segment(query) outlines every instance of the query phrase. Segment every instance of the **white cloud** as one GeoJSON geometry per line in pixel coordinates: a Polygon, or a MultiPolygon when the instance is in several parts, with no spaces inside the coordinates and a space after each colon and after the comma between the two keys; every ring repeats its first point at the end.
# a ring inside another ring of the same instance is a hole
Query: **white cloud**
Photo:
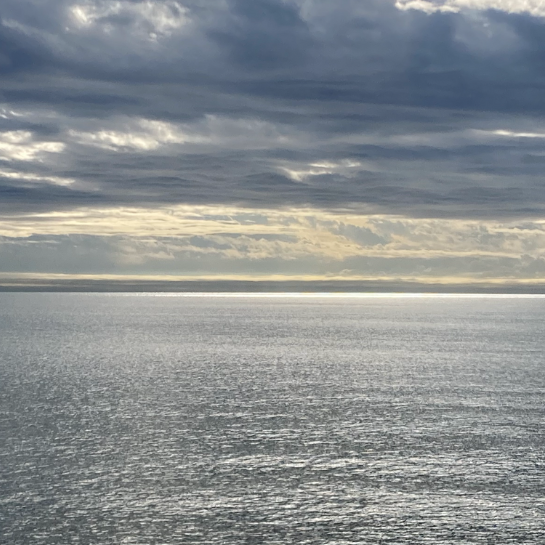
{"type": "Polygon", "coordinates": [[[542,0],[397,0],[395,6],[401,10],[419,10],[427,13],[442,12],[459,12],[463,10],[483,10],[494,9],[504,11],[508,13],[527,13],[534,16],[545,17],[545,2],[542,0]]]}
{"type": "Polygon", "coordinates": [[[481,129],[473,129],[467,132],[475,138],[480,139],[488,139],[492,138],[497,140],[498,138],[507,139],[516,139],[520,138],[531,139],[545,139],[545,133],[541,132],[499,129],[491,129],[487,130],[481,129]]]}
{"type": "Polygon", "coordinates": [[[316,162],[305,165],[292,165],[280,167],[282,171],[295,181],[303,181],[309,177],[330,174],[339,174],[345,177],[351,177],[364,170],[373,170],[370,165],[365,165],[358,161],[347,159],[339,162],[327,161],[316,162]]]}
{"type": "Polygon", "coordinates": [[[296,144],[296,140],[280,126],[256,119],[240,119],[207,115],[194,123],[178,124],[146,119],[114,119],[107,128],[101,127],[93,131],[70,130],[69,135],[75,142],[119,152],[147,152],[156,150],[166,145],[202,144],[235,149],[265,149],[275,145],[296,144]]]}
{"type": "Polygon", "coordinates": [[[16,111],[12,109],[7,106],[3,106],[5,107],[0,107],[0,118],[3,119],[12,119],[16,118],[23,117],[27,114],[16,111]]]}
{"type": "Polygon", "coordinates": [[[545,133],[523,132],[517,132],[505,130],[496,130],[491,133],[497,136],[515,138],[545,138],[545,133]]]}
{"type": "Polygon", "coordinates": [[[90,1],[72,5],[69,9],[72,21],[79,28],[100,27],[105,33],[111,33],[117,27],[115,20],[125,19],[131,21],[131,26],[137,31],[145,34],[152,39],[163,36],[168,36],[188,23],[187,10],[176,1],[165,1],[161,2],[150,0],[138,2],[132,2],[125,0],[114,1],[104,0],[90,1]]]}
{"type": "Polygon", "coordinates": [[[34,141],[33,134],[29,131],[18,130],[20,131],[7,131],[0,133],[0,159],[11,161],[31,161],[40,160],[44,154],[53,153],[59,153],[63,151],[65,146],[62,142],[48,141],[34,141]]]}
{"type": "Polygon", "coordinates": [[[44,183],[63,186],[68,186],[73,184],[76,180],[69,178],[54,176],[41,175],[39,174],[24,172],[0,170],[0,177],[28,181],[34,183],[44,183]]]}
{"type": "Polygon", "coordinates": [[[119,152],[128,151],[146,152],[155,150],[166,144],[184,144],[195,139],[186,134],[173,124],[165,122],[143,119],[128,122],[123,130],[116,129],[106,130],[99,130],[95,132],[69,131],[69,136],[79,143],[119,152]]]}
{"type": "Polygon", "coordinates": [[[441,5],[430,1],[424,0],[397,0],[395,5],[399,9],[404,11],[411,10],[417,10],[422,11],[428,13],[432,13],[437,11],[446,12],[455,12],[460,11],[446,3],[441,5]]]}

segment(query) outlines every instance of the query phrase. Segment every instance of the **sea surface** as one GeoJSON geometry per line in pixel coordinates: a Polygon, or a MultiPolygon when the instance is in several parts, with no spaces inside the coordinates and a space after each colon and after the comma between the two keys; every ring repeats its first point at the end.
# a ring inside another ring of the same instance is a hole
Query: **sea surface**
{"type": "Polygon", "coordinates": [[[8,545],[77,544],[417,544],[545,544],[545,298],[533,296],[223,296],[152,294],[4,294],[0,294],[0,543],[8,545]]]}

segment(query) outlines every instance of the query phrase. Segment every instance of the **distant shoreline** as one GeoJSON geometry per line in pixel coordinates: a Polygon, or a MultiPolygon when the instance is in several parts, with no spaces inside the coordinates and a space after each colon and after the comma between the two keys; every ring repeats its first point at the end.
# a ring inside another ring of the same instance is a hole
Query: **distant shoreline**
{"type": "Polygon", "coordinates": [[[395,293],[482,294],[545,294],[545,284],[430,284],[402,282],[320,281],[179,281],[75,280],[10,280],[0,283],[0,292],[60,292],[137,293],[155,292],[160,293],[328,293],[395,293]]]}

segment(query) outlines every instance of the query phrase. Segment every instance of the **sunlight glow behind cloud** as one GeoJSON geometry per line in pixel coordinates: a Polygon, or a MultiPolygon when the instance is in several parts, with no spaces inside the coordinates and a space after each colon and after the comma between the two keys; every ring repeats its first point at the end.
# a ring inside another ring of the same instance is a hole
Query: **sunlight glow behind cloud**
{"type": "Polygon", "coordinates": [[[65,146],[62,142],[48,141],[37,142],[33,140],[33,134],[29,131],[7,131],[0,134],[0,158],[7,161],[11,161],[15,160],[22,161],[32,161],[40,159],[44,154],[53,153],[59,153],[63,151],[65,146]]]}
{"type": "Polygon", "coordinates": [[[150,39],[155,39],[159,36],[167,36],[187,24],[187,10],[176,1],[163,2],[150,0],[141,2],[133,2],[125,0],[113,1],[96,0],[73,5],[69,8],[72,19],[79,28],[100,27],[104,32],[109,33],[113,31],[120,20],[130,21],[130,25],[139,32],[145,32],[150,39]]]}
{"type": "Polygon", "coordinates": [[[262,209],[249,210],[232,207],[206,207],[172,206],[158,209],[91,209],[13,217],[0,220],[0,272],[7,273],[25,265],[29,272],[47,274],[65,271],[103,275],[113,266],[121,274],[191,277],[200,275],[267,278],[276,274],[278,278],[293,279],[324,277],[352,280],[376,278],[409,279],[426,282],[443,277],[467,282],[485,281],[545,280],[545,222],[512,222],[449,220],[339,214],[311,209],[270,210],[262,209]]]}
{"type": "Polygon", "coordinates": [[[136,122],[133,127],[127,127],[125,131],[115,130],[100,130],[96,132],[81,132],[73,130],[68,134],[79,143],[98,147],[115,151],[121,151],[124,149],[144,152],[154,150],[165,144],[175,143],[176,144],[182,144],[192,139],[170,123],[143,119],[136,122]]]}
{"type": "Polygon", "coordinates": [[[401,10],[419,10],[427,13],[442,12],[458,12],[464,10],[484,10],[493,9],[507,12],[508,13],[527,13],[534,16],[545,17],[545,3],[541,0],[397,0],[395,6],[401,10]]]}

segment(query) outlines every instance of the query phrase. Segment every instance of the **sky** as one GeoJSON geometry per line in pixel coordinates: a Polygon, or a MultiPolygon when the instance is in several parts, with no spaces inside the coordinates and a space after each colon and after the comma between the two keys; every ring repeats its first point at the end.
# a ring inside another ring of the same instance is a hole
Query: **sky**
{"type": "Polygon", "coordinates": [[[0,15],[0,283],[39,278],[406,281],[429,283],[545,284],[545,0],[1,0],[0,15]]]}

